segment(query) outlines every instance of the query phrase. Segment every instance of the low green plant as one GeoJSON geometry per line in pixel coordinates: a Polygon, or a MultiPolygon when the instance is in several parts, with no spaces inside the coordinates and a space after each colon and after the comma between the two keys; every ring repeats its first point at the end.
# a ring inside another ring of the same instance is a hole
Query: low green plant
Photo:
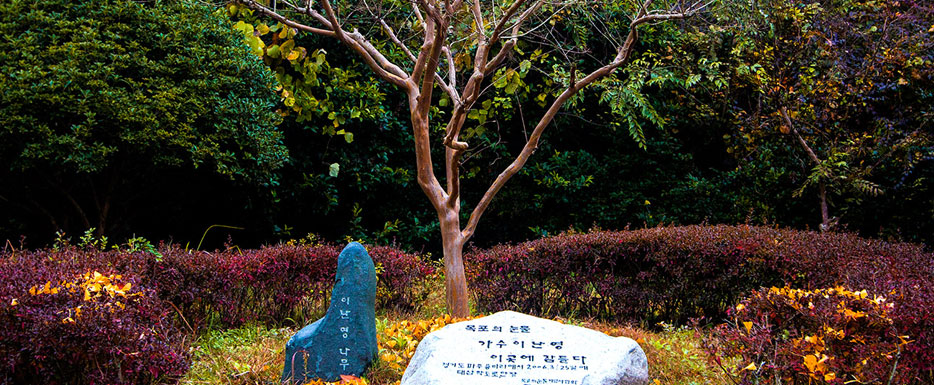
{"type": "Polygon", "coordinates": [[[220,331],[211,331],[199,338],[194,345],[193,363],[191,369],[181,380],[180,384],[259,384],[277,380],[283,369],[283,352],[286,342],[294,332],[293,328],[271,329],[256,325],[250,325],[239,328],[220,331]]]}

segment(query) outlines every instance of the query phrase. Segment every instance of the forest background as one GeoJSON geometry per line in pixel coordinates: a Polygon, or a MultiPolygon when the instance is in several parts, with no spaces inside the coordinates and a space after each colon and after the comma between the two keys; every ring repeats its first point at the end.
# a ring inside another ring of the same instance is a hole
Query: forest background
{"type": "MultiPolygon", "coordinates": [[[[191,34],[184,46],[160,47],[159,29],[137,28],[133,36],[86,35],[99,42],[53,53],[29,50],[56,34],[19,35],[18,25],[68,28],[54,23],[54,14],[6,17],[0,27],[8,38],[0,41],[0,58],[6,67],[0,117],[0,238],[36,247],[52,242],[58,229],[77,236],[89,229],[118,240],[136,236],[196,245],[211,225],[225,225],[208,232],[202,248],[219,247],[230,239],[243,248],[316,233],[327,239],[351,238],[438,253],[440,247],[437,217],[415,182],[412,136],[402,95],[376,79],[344,46],[262,20],[243,7],[209,8],[178,2],[183,11],[160,14],[173,26],[208,24],[210,33],[179,27],[171,30],[191,34]],[[116,55],[154,65],[148,69],[165,80],[131,87],[147,90],[147,98],[118,97],[135,77],[116,68],[95,68],[100,72],[58,71],[50,63],[116,55]],[[215,75],[232,66],[242,69],[239,80],[215,75]],[[158,67],[159,57],[178,57],[171,70],[158,67]],[[151,129],[125,133],[133,124],[151,129]]],[[[568,230],[640,228],[665,224],[744,223],[854,231],[869,237],[931,244],[934,239],[934,126],[934,5],[921,1],[764,1],[721,1],[693,19],[649,26],[644,30],[629,67],[580,94],[557,117],[529,162],[494,201],[472,243],[479,247],[531,239],[568,230]]],[[[567,52],[586,53],[609,49],[593,23],[632,13],[623,2],[609,7],[556,9],[553,18],[571,38],[566,46],[525,41],[510,60],[520,63],[520,71],[497,73],[461,136],[475,145],[463,158],[463,201],[473,203],[525,142],[525,116],[539,116],[544,102],[585,62],[568,61],[567,52]]]]}

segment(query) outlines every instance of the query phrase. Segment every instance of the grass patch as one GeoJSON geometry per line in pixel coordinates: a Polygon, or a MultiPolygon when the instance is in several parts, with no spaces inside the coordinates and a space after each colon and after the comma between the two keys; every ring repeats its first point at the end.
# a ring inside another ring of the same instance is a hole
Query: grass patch
{"type": "Polygon", "coordinates": [[[731,384],[730,380],[723,371],[708,364],[707,355],[702,349],[700,344],[702,337],[696,334],[694,330],[686,329],[656,333],[647,332],[637,329],[630,329],[624,334],[636,339],[640,343],[648,358],[650,378],[658,384],[692,385],[711,384],[731,384]]]}
{"type": "Polygon", "coordinates": [[[222,384],[237,385],[278,383],[283,369],[284,346],[296,330],[291,328],[269,329],[262,326],[251,325],[235,329],[208,332],[195,343],[191,370],[181,379],[180,384],[222,384]]]}

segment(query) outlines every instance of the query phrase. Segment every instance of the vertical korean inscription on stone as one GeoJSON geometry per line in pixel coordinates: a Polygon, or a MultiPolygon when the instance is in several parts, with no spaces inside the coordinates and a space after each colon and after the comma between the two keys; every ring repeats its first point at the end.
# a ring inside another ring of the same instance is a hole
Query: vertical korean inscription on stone
{"type": "Polygon", "coordinates": [[[375,267],[364,247],[357,243],[351,243],[340,254],[329,308],[324,317],[303,328],[290,339],[286,346],[285,364],[282,377],[282,382],[303,383],[317,379],[333,382],[339,380],[341,375],[349,375],[360,376],[376,356],[377,348],[374,313],[376,285],[375,267]]]}
{"type": "Polygon", "coordinates": [[[350,320],[351,315],[350,302],[350,297],[341,297],[339,305],[342,307],[339,309],[340,315],[338,322],[341,345],[338,349],[339,366],[341,366],[342,372],[346,372],[349,365],[350,365],[348,357],[350,353],[349,339],[350,330],[352,327],[350,320]]]}

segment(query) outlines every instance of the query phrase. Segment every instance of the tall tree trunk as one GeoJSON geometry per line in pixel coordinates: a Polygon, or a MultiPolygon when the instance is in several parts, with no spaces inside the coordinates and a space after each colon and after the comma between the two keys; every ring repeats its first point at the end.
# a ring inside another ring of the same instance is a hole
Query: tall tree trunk
{"type": "Polygon", "coordinates": [[[820,181],[819,186],[819,197],[820,201],[821,217],[822,221],[819,229],[823,232],[829,231],[833,226],[833,224],[829,214],[829,209],[827,199],[826,189],[826,185],[824,181],[820,181]]]}
{"type": "MultiPolygon", "coordinates": [[[[78,215],[78,219],[80,219],[82,226],[86,230],[91,228],[91,223],[89,218],[86,213],[82,207],[71,193],[58,183],[49,182],[50,186],[60,194],[72,207],[78,215]]],[[[66,225],[67,227],[67,220],[66,225]]]]}
{"type": "MultiPolygon", "coordinates": [[[[821,160],[796,128],[789,115],[785,107],[781,107],[779,111],[784,119],[788,127],[788,133],[792,133],[800,145],[805,151],[812,162],[816,166],[820,166],[821,160]]],[[[822,178],[819,182],[819,197],[821,216],[821,224],[819,225],[820,231],[825,232],[829,231],[834,225],[833,220],[829,214],[829,210],[826,187],[826,183],[822,178]]]]}
{"type": "Polygon", "coordinates": [[[468,298],[468,291],[463,260],[463,249],[465,241],[461,231],[457,213],[449,210],[441,222],[443,249],[443,259],[445,276],[446,300],[448,311],[453,317],[465,317],[470,316],[468,298]]]}
{"type": "MultiPolygon", "coordinates": [[[[460,227],[460,215],[459,185],[454,177],[452,189],[453,197],[445,192],[441,187],[434,174],[430,154],[429,127],[427,110],[412,108],[411,112],[413,132],[415,139],[417,172],[419,185],[431,202],[438,215],[441,229],[443,248],[443,258],[446,287],[446,302],[449,314],[456,317],[469,317],[468,295],[466,279],[462,255],[466,238],[460,227]]],[[[417,106],[418,97],[416,92],[411,92],[410,97],[410,106],[417,106]]],[[[446,162],[446,167],[459,167],[458,162],[446,162]]]]}

